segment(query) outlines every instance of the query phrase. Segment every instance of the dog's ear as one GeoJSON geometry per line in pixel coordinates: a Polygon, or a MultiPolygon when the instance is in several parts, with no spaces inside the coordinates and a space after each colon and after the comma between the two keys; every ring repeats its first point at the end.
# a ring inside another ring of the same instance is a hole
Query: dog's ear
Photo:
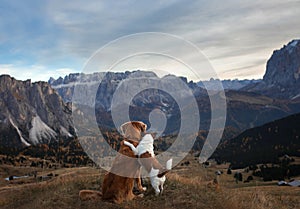
{"type": "Polygon", "coordinates": [[[132,126],[130,122],[127,122],[123,123],[120,127],[120,131],[123,136],[125,135],[128,129],[128,128],[132,126]]]}
{"type": "Polygon", "coordinates": [[[121,135],[124,135],[123,125],[125,124],[122,124],[119,128],[119,133],[120,131],[121,135]]]}
{"type": "Polygon", "coordinates": [[[132,122],[125,122],[127,123],[123,123],[120,127],[120,131],[122,135],[125,135],[128,128],[132,128],[132,122]]]}

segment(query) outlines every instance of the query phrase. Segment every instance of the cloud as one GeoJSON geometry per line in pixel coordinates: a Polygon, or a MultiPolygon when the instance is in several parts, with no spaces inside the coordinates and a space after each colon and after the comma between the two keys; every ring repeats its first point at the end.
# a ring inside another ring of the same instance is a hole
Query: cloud
{"type": "MultiPolygon", "coordinates": [[[[157,2],[126,0],[122,1],[97,1],[89,2],[76,0],[72,1],[53,0],[46,3],[34,0],[23,1],[9,0],[4,0],[0,9],[0,28],[1,32],[0,39],[0,63],[16,65],[23,63],[25,68],[35,66],[47,66],[53,74],[57,75],[56,69],[65,68],[80,71],[86,61],[95,51],[109,42],[125,35],[136,33],[153,31],[158,32],[169,33],[180,36],[193,43],[206,55],[222,78],[238,77],[242,79],[248,66],[253,77],[262,77],[266,67],[261,63],[271,56],[273,50],[281,47],[292,39],[299,38],[300,13],[298,11],[300,1],[296,0],[281,1],[277,0],[271,1],[247,0],[243,1],[231,0],[221,3],[217,0],[207,1],[178,0],[157,2]]],[[[168,48],[172,50],[177,48],[167,43],[148,43],[138,42],[141,46],[148,44],[159,44],[162,50],[168,48]]],[[[131,47],[125,44],[118,46],[120,50],[131,47]]],[[[182,55],[186,54],[186,51],[181,51],[182,55]]]]}
{"type": "Polygon", "coordinates": [[[19,80],[24,80],[31,79],[33,83],[34,82],[39,81],[47,81],[51,77],[57,78],[63,75],[65,75],[76,72],[76,70],[67,68],[62,68],[54,69],[48,68],[45,66],[38,65],[24,66],[20,66],[9,64],[0,64],[0,74],[7,74],[19,80]]]}

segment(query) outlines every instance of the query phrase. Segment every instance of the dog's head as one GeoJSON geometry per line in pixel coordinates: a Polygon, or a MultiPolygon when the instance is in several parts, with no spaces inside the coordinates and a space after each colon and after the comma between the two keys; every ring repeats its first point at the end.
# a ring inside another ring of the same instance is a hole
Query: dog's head
{"type": "Polygon", "coordinates": [[[120,126],[120,131],[121,133],[124,137],[129,139],[140,140],[141,138],[142,133],[144,133],[146,131],[147,127],[148,126],[144,123],[140,121],[130,121],[125,123],[120,126]]]}

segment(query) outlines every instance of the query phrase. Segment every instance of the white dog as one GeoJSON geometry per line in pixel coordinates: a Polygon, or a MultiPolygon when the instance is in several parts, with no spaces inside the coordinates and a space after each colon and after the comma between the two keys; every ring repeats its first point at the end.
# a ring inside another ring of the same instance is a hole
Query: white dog
{"type": "MultiPolygon", "coordinates": [[[[153,144],[154,140],[151,134],[146,134],[139,143],[137,147],[134,147],[134,145],[127,141],[124,142],[124,144],[130,147],[135,154],[139,156],[147,152],[149,152],[153,158],[154,156],[155,158],[154,152],[154,148],[153,144]]],[[[158,176],[159,172],[159,169],[155,169],[152,167],[150,172],[149,173],[151,184],[155,191],[155,194],[158,195],[162,193],[163,191],[163,185],[166,179],[165,175],[159,178],[158,176]]],[[[171,170],[172,166],[172,159],[169,159],[166,164],[166,168],[167,170],[171,170]]]]}
{"type": "MultiPolygon", "coordinates": [[[[156,169],[152,168],[149,174],[152,187],[154,188],[156,196],[160,194],[162,194],[163,190],[163,186],[166,179],[166,177],[165,175],[159,178],[157,175],[158,175],[159,171],[159,169],[156,169]]],[[[171,170],[172,164],[172,159],[169,159],[166,164],[166,168],[167,170],[171,170]]]]}

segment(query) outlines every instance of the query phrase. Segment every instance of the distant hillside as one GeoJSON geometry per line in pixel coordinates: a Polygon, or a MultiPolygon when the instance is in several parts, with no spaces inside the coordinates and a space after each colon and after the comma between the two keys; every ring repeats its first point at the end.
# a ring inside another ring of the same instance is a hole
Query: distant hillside
{"type": "Polygon", "coordinates": [[[247,166],[252,164],[265,163],[275,162],[279,157],[285,155],[285,154],[293,156],[300,156],[300,114],[296,114],[279,120],[265,124],[265,125],[247,130],[238,136],[230,140],[223,142],[218,148],[215,153],[213,157],[220,161],[224,161],[231,162],[232,166],[242,167],[247,166]]]}

